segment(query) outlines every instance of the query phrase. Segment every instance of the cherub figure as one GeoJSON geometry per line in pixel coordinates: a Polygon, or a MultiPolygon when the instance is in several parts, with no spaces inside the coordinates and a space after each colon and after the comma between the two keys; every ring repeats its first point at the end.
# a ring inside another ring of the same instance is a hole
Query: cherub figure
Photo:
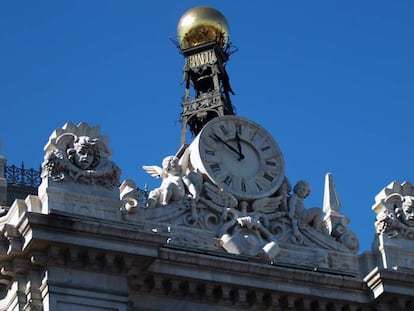
{"type": "Polygon", "coordinates": [[[294,216],[296,215],[299,219],[310,225],[319,231],[323,232],[322,214],[322,210],[319,208],[312,208],[306,209],[303,202],[304,199],[309,196],[310,192],[310,187],[307,181],[301,180],[295,185],[293,190],[294,194],[289,197],[288,204],[288,218],[291,220],[295,237],[300,237],[297,221],[294,216]]]}
{"type": "Polygon", "coordinates": [[[406,196],[402,199],[402,205],[401,207],[397,207],[395,208],[395,212],[396,216],[401,222],[409,227],[414,227],[414,197],[406,196]]]}
{"type": "Polygon", "coordinates": [[[194,171],[186,175],[183,171],[182,167],[179,162],[179,158],[175,156],[167,156],[162,162],[162,168],[155,166],[143,166],[144,170],[145,170],[154,177],[158,178],[162,177],[162,181],[160,187],[155,189],[150,192],[147,202],[147,207],[154,207],[159,205],[164,206],[168,205],[172,201],[178,201],[183,199],[187,192],[191,199],[198,201],[199,197],[200,185],[202,184],[201,175],[194,171]]]}
{"type": "Polygon", "coordinates": [[[67,156],[70,161],[80,169],[85,170],[95,168],[99,164],[100,158],[99,150],[97,146],[99,140],[93,139],[87,136],[81,136],[75,138],[73,144],[73,148],[69,148],[67,151],[67,156]]]}
{"type": "Polygon", "coordinates": [[[107,145],[107,138],[99,134],[99,127],[91,127],[85,123],[81,123],[76,126],[73,123],[67,122],[62,129],[56,129],[49,139],[49,141],[45,147],[46,152],[42,166],[42,178],[50,178],[55,182],[72,182],[86,184],[93,184],[103,186],[106,188],[111,189],[119,186],[120,169],[110,159],[111,152],[107,145]]]}

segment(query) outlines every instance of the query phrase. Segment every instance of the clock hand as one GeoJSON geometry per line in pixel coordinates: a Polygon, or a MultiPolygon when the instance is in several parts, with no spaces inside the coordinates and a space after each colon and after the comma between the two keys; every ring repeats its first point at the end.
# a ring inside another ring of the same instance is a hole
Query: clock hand
{"type": "Polygon", "coordinates": [[[244,159],[244,155],[243,155],[236,149],[221,138],[221,137],[214,133],[213,135],[215,139],[221,142],[225,145],[232,151],[236,153],[239,157],[239,161],[242,156],[243,156],[244,159]]]}
{"type": "Polygon", "coordinates": [[[246,157],[243,155],[241,146],[240,142],[240,138],[237,131],[236,132],[235,138],[237,142],[237,145],[239,153],[239,158],[238,160],[240,161],[246,157]]]}

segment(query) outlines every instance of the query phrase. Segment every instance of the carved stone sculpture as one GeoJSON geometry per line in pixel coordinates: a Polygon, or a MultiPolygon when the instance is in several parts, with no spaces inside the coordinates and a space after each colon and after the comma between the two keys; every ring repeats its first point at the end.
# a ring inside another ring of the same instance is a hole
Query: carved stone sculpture
{"type": "Polygon", "coordinates": [[[356,253],[359,248],[359,241],[357,237],[348,227],[349,222],[349,218],[345,216],[340,213],[341,206],[335,186],[332,174],[328,173],[325,177],[325,186],[323,206],[323,210],[325,213],[324,222],[329,234],[339,242],[344,245],[352,251],[356,253]]]}
{"type": "Polygon", "coordinates": [[[267,261],[273,260],[275,258],[280,254],[280,250],[279,243],[269,231],[261,222],[259,219],[252,216],[240,216],[234,215],[234,217],[227,221],[222,227],[218,233],[222,247],[229,253],[260,257],[267,261]]]}
{"type": "Polygon", "coordinates": [[[119,187],[120,170],[109,158],[111,153],[107,145],[107,139],[99,135],[99,126],[91,127],[85,123],[81,123],[77,126],[69,122],[61,129],[57,129],[51,136],[48,143],[45,148],[46,153],[44,161],[42,165],[42,178],[51,177],[53,181],[60,182],[72,181],[78,183],[102,185],[107,188],[119,187]]]}
{"type": "Polygon", "coordinates": [[[220,213],[221,217],[224,221],[217,231],[217,236],[220,240],[221,246],[229,253],[260,257],[266,260],[272,260],[279,255],[280,251],[279,244],[275,236],[269,231],[268,227],[271,220],[285,216],[285,212],[276,212],[282,200],[282,196],[257,199],[250,204],[246,201],[239,202],[233,195],[216,187],[210,183],[205,183],[206,199],[202,198],[200,199],[202,203],[220,213]]]}
{"type": "Polygon", "coordinates": [[[386,269],[413,269],[414,265],[414,246],[414,214],[413,216],[414,186],[409,182],[404,182],[401,184],[396,182],[392,182],[379,193],[375,198],[375,203],[372,208],[376,215],[375,227],[376,235],[373,245],[373,250],[378,253],[382,267],[386,269]]]}
{"type": "Polygon", "coordinates": [[[143,166],[144,169],[155,178],[163,178],[160,187],[153,190],[149,193],[147,204],[146,202],[147,207],[165,206],[174,201],[179,201],[187,197],[193,200],[198,201],[202,183],[202,176],[195,171],[192,171],[187,174],[184,173],[178,157],[174,156],[167,156],[162,163],[162,168],[158,166],[143,166]]]}
{"type": "Polygon", "coordinates": [[[303,180],[297,183],[292,194],[290,184],[286,176],[280,186],[272,194],[256,198],[243,198],[229,190],[218,186],[206,175],[195,169],[190,157],[192,149],[186,148],[179,151],[176,156],[168,156],[162,161],[162,166],[143,166],[145,170],[154,177],[162,179],[160,186],[148,192],[146,197],[132,181],[125,181],[120,188],[120,197],[123,203],[124,216],[126,220],[151,222],[162,231],[170,232],[169,244],[197,248],[212,251],[224,251],[231,254],[253,257],[269,262],[280,261],[299,264],[311,264],[317,267],[328,267],[349,270],[350,262],[355,261],[354,254],[358,249],[358,240],[347,227],[349,219],[339,213],[339,205],[331,204],[326,207],[328,218],[322,219],[323,212],[321,208],[305,208],[303,201],[310,193],[309,184],[303,180]],[[341,260],[334,259],[340,255],[341,260]],[[331,227],[328,231],[328,223],[331,227]]]}
{"type": "Polygon", "coordinates": [[[123,204],[123,210],[129,213],[133,213],[137,212],[137,206],[145,206],[147,199],[146,191],[142,190],[137,187],[135,182],[131,180],[125,180],[120,186],[120,198],[123,204]]]}
{"type": "Polygon", "coordinates": [[[300,234],[298,226],[298,220],[306,223],[310,225],[320,232],[324,232],[326,231],[322,221],[322,210],[319,208],[312,208],[306,209],[302,201],[310,194],[310,187],[307,181],[301,180],[294,187],[294,193],[289,197],[288,204],[288,217],[292,220],[293,232],[296,238],[300,240],[300,234]]]}
{"type": "Polygon", "coordinates": [[[393,237],[401,236],[410,239],[414,239],[414,188],[412,184],[408,182],[401,184],[394,182],[384,188],[376,198],[376,203],[373,207],[373,209],[377,214],[375,225],[375,227],[377,234],[381,234],[386,233],[393,237]]]}

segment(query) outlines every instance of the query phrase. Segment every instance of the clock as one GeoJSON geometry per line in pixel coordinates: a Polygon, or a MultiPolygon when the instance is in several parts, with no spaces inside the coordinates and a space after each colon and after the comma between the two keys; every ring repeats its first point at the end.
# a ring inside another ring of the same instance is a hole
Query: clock
{"type": "Polygon", "coordinates": [[[247,119],[232,115],[217,117],[208,122],[190,145],[190,160],[193,167],[200,170],[213,183],[220,188],[233,194],[239,199],[247,200],[261,198],[271,195],[280,187],[284,178],[284,163],[283,156],[278,145],[267,131],[257,124],[247,119]]]}

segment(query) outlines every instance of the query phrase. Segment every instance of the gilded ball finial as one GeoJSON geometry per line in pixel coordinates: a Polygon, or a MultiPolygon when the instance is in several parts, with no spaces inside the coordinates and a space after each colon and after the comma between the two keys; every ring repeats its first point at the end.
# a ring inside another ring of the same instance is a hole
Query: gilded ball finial
{"type": "Polygon", "coordinates": [[[184,49],[196,46],[211,41],[216,41],[222,48],[227,43],[229,34],[229,27],[226,19],[222,13],[215,9],[210,7],[195,7],[184,13],[180,19],[177,28],[177,32],[180,48],[184,49]]]}

